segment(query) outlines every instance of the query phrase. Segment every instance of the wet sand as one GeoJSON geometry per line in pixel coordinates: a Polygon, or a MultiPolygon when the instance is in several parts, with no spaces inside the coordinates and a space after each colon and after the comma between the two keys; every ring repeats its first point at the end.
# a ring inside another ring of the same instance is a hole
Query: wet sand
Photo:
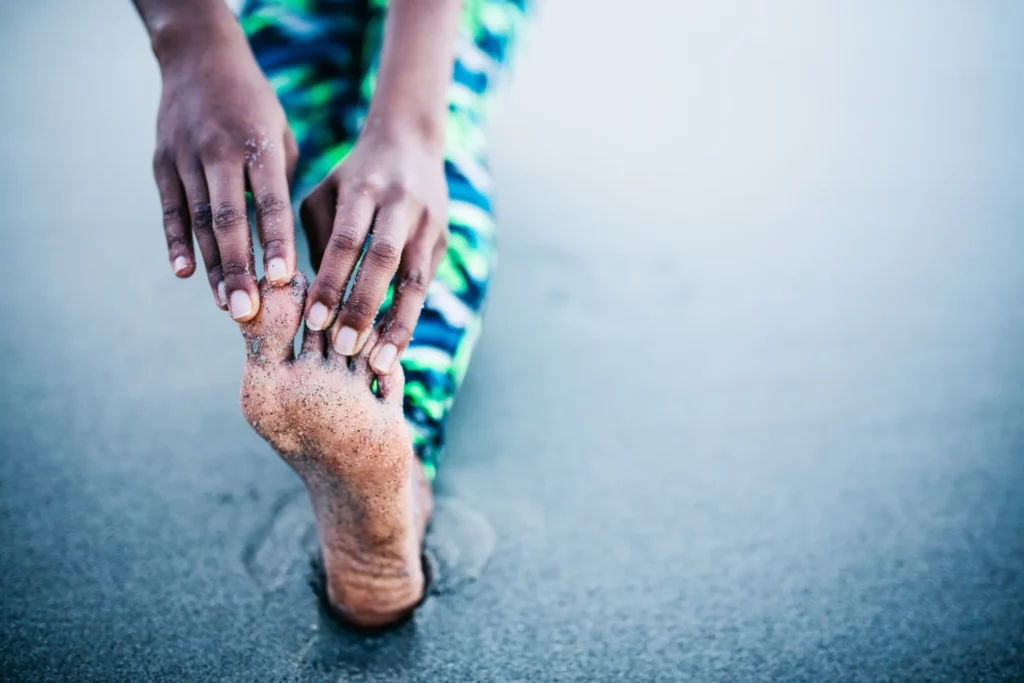
{"type": "Polygon", "coordinates": [[[166,262],[150,163],[159,82],[140,27],[127,3],[5,3],[0,9],[0,214],[9,294],[0,298],[0,677],[5,681],[203,680],[207,681],[1012,680],[1024,677],[1024,247],[1024,66],[1018,33],[1024,17],[1020,4],[861,3],[841,10],[813,2],[640,4],[629,15],[618,5],[567,0],[545,4],[493,124],[503,250],[482,341],[454,415],[431,548],[439,582],[411,623],[371,639],[334,625],[316,599],[310,515],[297,479],[248,427],[237,405],[244,341],[200,280],[176,283],[166,262]]]}

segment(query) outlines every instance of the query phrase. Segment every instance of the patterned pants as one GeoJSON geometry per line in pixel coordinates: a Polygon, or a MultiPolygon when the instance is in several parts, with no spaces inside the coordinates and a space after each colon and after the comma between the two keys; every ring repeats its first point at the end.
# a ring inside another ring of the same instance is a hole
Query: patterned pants
{"type": "MultiPolygon", "coordinates": [[[[428,290],[426,302],[411,342],[401,361],[405,376],[404,411],[417,453],[429,479],[433,480],[444,443],[445,421],[466,371],[480,327],[482,309],[496,255],[495,230],[490,197],[491,185],[483,127],[496,81],[523,26],[525,0],[465,0],[449,93],[444,166],[449,194],[449,247],[428,290]]],[[[352,148],[364,123],[376,82],[387,0],[248,0],[241,14],[241,22],[258,62],[279,96],[299,145],[300,155],[293,188],[297,200],[305,196],[352,148]]],[[[390,305],[390,291],[381,312],[390,305]]]]}

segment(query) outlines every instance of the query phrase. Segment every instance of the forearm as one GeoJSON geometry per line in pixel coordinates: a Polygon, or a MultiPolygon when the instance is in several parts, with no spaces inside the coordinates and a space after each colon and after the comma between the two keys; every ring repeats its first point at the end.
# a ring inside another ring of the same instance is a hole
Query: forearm
{"type": "Polygon", "coordinates": [[[162,64],[180,51],[235,34],[241,35],[239,25],[224,0],[132,0],[149,34],[154,54],[162,64]]]}
{"type": "Polygon", "coordinates": [[[447,106],[447,92],[452,73],[454,53],[462,0],[393,0],[389,5],[376,88],[370,109],[367,130],[383,127],[389,130],[413,131],[431,145],[442,147],[447,106]]]}

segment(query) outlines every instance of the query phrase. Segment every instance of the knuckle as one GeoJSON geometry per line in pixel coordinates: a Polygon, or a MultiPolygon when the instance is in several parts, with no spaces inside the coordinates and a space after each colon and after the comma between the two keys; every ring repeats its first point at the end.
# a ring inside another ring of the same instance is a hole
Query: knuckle
{"type": "Polygon", "coordinates": [[[232,230],[234,228],[247,222],[247,214],[232,202],[220,202],[213,210],[213,227],[215,231],[219,233],[232,230]]]}
{"type": "Polygon", "coordinates": [[[430,281],[422,269],[416,268],[410,270],[405,273],[398,287],[400,293],[412,292],[416,294],[425,295],[430,281]]]}
{"type": "Polygon", "coordinates": [[[219,130],[206,131],[200,136],[197,144],[200,157],[207,161],[220,161],[229,158],[232,154],[233,145],[230,136],[219,130]]]}
{"type": "Polygon", "coordinates": [[[159,176],[172,168],[174,163],[174,155],[171,149],[166,147],[158,147],[154,153],[152,162],[153,164],[154,173],[159,176]]]}
{"type": "Polygon", "coordinates": [[[289,203],[280,195],[273,192],[269,192],[256,198],[255,203],[255,207],[256,215],[260,218],[264,218],[285,212],[289,209],[289,203]]]}
{"type": "Polygon", "coordinates": [[[181,223],[183,219],[183,213],[180,206],[176,203],[165,203],[162,208],[164,225],[168,227],[172,225],[181,223]]]}
{"type": "Polygon", "coordinates": [[[287,239],[280,237],[269,237],[265,240],[264,251],[271,256],[286,251],[289,244],[287,239]]]}
{"type": "Polygon", "coordinates": [[[212,229],[212,211],[209,202],[201,202],[196,204],[192,208],[192,222],[193,230],[198,233],[209,233],[212,229]]]}
{"type": "Polygon", "coordinates": [[[352,296],[344,305],[344,310],[346,319],[352,321],[363,321],[373,317],[376,311],[367,298],[352,296]]]}
{"type": "Polygon", "coordinates": [[[385,334],[390,341],[399,345],[405,344],[411,339],[413,332],[413,328],[402,319],[396,318],[389,322],[385,331],[385,334]]]}
{"type": "Polygon", "coordinates": [[[397,242],[392,237],[376,237],[371,240],[370,245],[367,251],[367,257],[376,265],[380,267],[394,267],[399,261],[401,250],[397,242]]]}
{"type": "Polygon", "coordinates": [[[387,188],[388,184],[383,174],[379,173],[371,173],[360,178],[353,183],[355,191],[361,194],[369,194],[375,196],[381,195],[387,188]]]}
{"type": "Polygon", "coordinates": [[[233,260],[226,260],[221,265],[222,275],[226,281],[238,278],[243,278],[247,279],[249,273],[249,269],[247,265],[233,260]]]}
{"type": "Polygon", "coordinates": [[[364,238],[360,231],[352,226],[345,226],[343,225],[336,228],[332,233],[329,242],[330,247],[334,250],[345,252],[354,252],[362,249],[364,238]]]}
{"type": "Polygon", "coordinates": [[[328,305],[328,308],[332,308],[337,305],[342,287],[340,285],[338,279],[331,274],[321,269],[316,278],[307,299],[321,301],[328,305]]]}
{"type": "Polygon", "coordinates": [[[403,182],[393,182],[386,187],[385,196],[385,200],[390,203],[399,203],[411,201],[412,195],[407,184],[403,182]]]}

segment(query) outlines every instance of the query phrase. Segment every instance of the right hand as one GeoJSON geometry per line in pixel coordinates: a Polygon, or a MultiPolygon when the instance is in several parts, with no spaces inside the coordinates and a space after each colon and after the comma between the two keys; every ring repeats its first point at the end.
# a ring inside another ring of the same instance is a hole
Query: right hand
{"type": "Polygon", "coordinates": [[[297,156],[297,145],[280,103],[255,60],[237,21],[229,14],[216,22],[198,22],[168,30],[154,46],[161,68],[163,87],[158,117],[154,172],[163,207],[163,220],[172,271],[180,278],[190,277],[196,268],[192,234],[198,242],[216,304],[238,321],[252,320],[260,306],[246,205],[246,189],[252,192],[260,240],[265,250],[264,268],[271,284],[287,284],[296,269],[293,215],[289,198],[289,182],[297,156]]]}

